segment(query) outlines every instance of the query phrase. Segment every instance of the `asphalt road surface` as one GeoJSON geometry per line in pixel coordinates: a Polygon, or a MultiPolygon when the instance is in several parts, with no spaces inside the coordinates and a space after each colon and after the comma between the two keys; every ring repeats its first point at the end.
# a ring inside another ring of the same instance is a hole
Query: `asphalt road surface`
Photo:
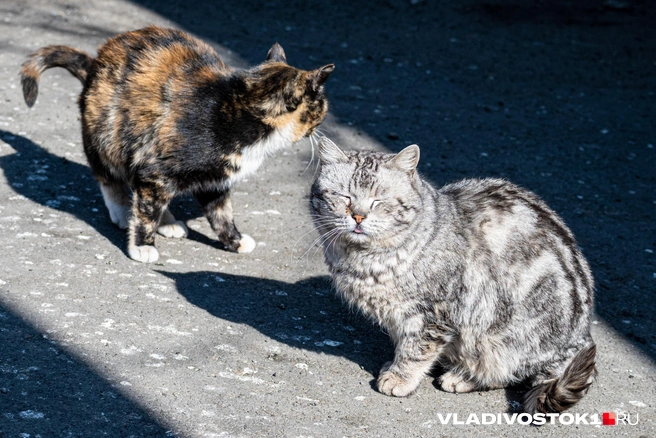
{"type": "Polygon", "coordinates": [[[374,437],[475,437],[656,436],[656,300],[656,31],[656,6],[648,0],[281,1],[3,0],[0,4],[0,437],[374,437]],[[126,235],[112,225],[82,151],[77,96],[82,86],[64,70],[54,68],[43,75],[38,101],[32,110],[24,106],[17,72],[29,53],[47,44],[72,45],[92,53],[107,37],[152,23],[190,31],[214,46],[231,66],[248,66],[261,62],[274,41],[284,46],[290,64],[307,69],[334,62],[337,68],[326,85],[332,111],[322,129],[343,148],[398,151],[412,142],[423,148],[419,171],[437,185],[468,176],[501,176],[538,193],[569,223],[592,267],[598,284],[592,330],[598,346],[599,379],[587,396],[564,417],[542,427],[508,424],[522,394],[503,390],[457,395],[441,392],[429,377],[410,398],[391,398],[376,392],[374,383],[379,367],[393,356],[390,340],[376,327],[348,309],[334,296],[307,211],[308,192],[317,165],[306,140],[268,161],[256,176],[236,186],[233,198],[237,225],[259,243],[253,254],[239,255],[219,251],[197,204],[189,197],[178,198],[171,209],[189,225],[190,236],[183,240],[159,238],[160,264],[140,264],[126,257],[126,235]],[[606,412],[629,421],[615,426],[589,425],[606,412]]]}

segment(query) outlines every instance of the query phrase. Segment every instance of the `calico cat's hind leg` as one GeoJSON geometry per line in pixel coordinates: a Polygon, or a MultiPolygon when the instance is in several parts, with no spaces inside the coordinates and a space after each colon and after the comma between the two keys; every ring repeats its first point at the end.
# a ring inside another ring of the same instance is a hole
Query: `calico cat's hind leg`
{"type": "Polygon", "coordinates": [[[112,222],[117,225],[120,229],[126,229],[128,228],[131,215],[131,202],[127,187],[123,183],[116,181],[99,181],[101,191],[112,222]]]}
{"type": "Polygon", "coordinates": [[[157,233],[165,237],[172,238],[185,238],[188,234],[188,230],[184,222],[177,220],[173,215],[168,208],[164,212],[158,226],[157,233]]]}
{"type": "Polygon", "coordinates": [[[211,226],[217,235],[217,238],[223,249],[233,252],[242,253],[248,253],[254,250],[256,245],[254,240],[249,236],[238,231],[234,223],[231,203],[228,190],[201,191],[195,194],[196,198],[202,206],[203,211],[211,226]]]}

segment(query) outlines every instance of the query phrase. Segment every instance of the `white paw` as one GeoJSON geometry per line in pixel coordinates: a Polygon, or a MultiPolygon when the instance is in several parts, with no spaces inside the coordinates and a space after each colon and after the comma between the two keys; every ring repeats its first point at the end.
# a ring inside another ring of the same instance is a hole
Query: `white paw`
{"type": "Polygon", "coordinates": [[[249,235],[243,234],[242,235],[238,249],[237,247],[237,252],[240,253],[248,253],[252,252],[255,248],[256,246],[256,242],[249,235]]]}
{"type": "Polygon", "coordinates": [[[413,393],[419,385],[420,381],[407,381],[394,372],[388,371],[382,371],[377,380],[377,387],[380,392],[386,395],[401,397],[405,397],[413,393]]]}
{"type": "Polygon", "coordinates": [[[158,250],[154,246],[146,245],[141,246],[131,246],[128,250],[129,255],[133,260],[145,263],[150,263],[154,262],[158,260],[159,256],[158,250]]]}
{"type": "Polygon", "coordinates": [[[126,206],[117,204],[113,204],[108,203],[107,205],[111,220],[115,224],[121,229],[127,229],[129,225],[129,221],[131,216],[131,211],[129,206],[126,206]]]}
{"type": "Polygon", "coordinates": [[[188,230],[185,224],[181,221],[175,221],[175,222],[159,226],[157,232],[161,235],[165,237],[172,238],[185,238],[188,234],[188,230]]]}
{"type": "Polygon", "coordinates": [[[462,377],[452,372],[448,372],[439,377],[439,382],[440,386],[445,392],[458,393],[466,393],[474,391],[476,389],[476,385],[470,381],[466,380],[462,377]]]}

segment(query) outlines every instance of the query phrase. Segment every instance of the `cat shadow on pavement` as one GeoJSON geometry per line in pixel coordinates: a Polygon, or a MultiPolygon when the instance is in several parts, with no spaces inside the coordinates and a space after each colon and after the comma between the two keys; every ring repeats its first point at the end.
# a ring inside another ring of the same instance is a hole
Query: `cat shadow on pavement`
{"type": "Polygon", "coordinates": [[[87,223],[118,247],[125,248],[126,232],[117,228],[110,220],[96,181],[88,167],[54,154],[27,138],[4,130],[0,130],[0,140],[16,151],[0,157],[0,164],[8,183],[15,192],[36,203],[71,215],[87,223]]]}
{"type": "Polygon", "coordinates": [[[376,377],[380,366],[393,356],[393,348],[389,339],[377,326],[346,308],[335,295],[328,277],[311,277],[292,284],[269,279],[205,271],[179,273],[158,271],[163,275],[174,280],[178,291],[188,302],[223,320],[250,326],[266,336],[293,347],[329,355],[341,356],[361,366],[376,377]]]}
{"type": "MultiPolygon", "coordinates": [[[[267,337],[296,348],[323,354],[343,357],[360,366],[372,376],[370,383],[372,391],[377,391],[376,379],[383,364],[393,358],[394,352],[390,338],[374,324],[350,310],[336,296],[327,276],[310,277],[291,284],[275,280],[207,271],[185,272],[157,272],[175,281],[177,291],[190,303],[223,320],[252,327],[267,337]]],[[[521,398],[525,390],[521,388],[507,388],[504,393],[509,405],[508,412],[517,412],[521,407],[521,398]]],[[[431,385],[430,380],[435,379],[432,384],[435,391],[442,392],[436,378],[442,372],[435,370],[422,385],[431,385]]]]}

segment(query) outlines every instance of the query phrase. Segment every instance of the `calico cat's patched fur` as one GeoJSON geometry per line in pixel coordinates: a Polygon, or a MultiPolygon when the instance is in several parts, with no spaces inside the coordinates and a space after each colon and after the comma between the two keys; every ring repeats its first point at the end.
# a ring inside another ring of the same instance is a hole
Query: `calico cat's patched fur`
{"type": "Polygon", "coordinates": [[[155,27],[150,27],[117,35],[100,47],[96,59],[77,49],[65,46],[47,46],[33,53],[20,72],[25,100],[30,108],[36,101],[40,74],[51,67],[63,67],[82,82],[83,90],[79,98],[84,149],[91,168],[98,181],[112,221],[122,228],[129,228],[128,252],[131,258],[144,262],[155,262],[159,254],[154,245],[155,232],[170,237],[185,237],[188,231],[183,223],[175,219],[167,208],[174,195],[191,191],[200,203],[222,247],[229,251],[250,252],[255,246],[253,239],[239,233],[234,224],[229,194],[233,184],[253,172],[272,154],[313,133],[327,114],[327,102],[323,85],[335,67],[330,64],[309,72],[288,66],[283,48],[276,44],[270,49],[265,63],[246,70],[237,70],[226,66],[210,46],[180,31],[155,27]]]}
{"type": "Polygon", "coordinates": [[[526,412],[561,412],[581,399],[596,376],[595,359],[596,348],[590,334],[589,319],[593,304],[593,277],[570,231],[557,214],[533,193],[500,179],[467,179],[436,189],[417,175],[419,148],[413,145],[395,155],[369,151],[345,153],[326,139],[320,147],[321,170],[311,190],[311,215],[323,239],[324,255],[337,290],[345,301],[379,323],[390,334],[395,346],[394,359],[382,367],[376,386],[387,395],[406,396],[412,393],[436,364],[447,370],[438,380],[443,391],[463,392],[504,387],[520,383],[531,385],[524,402],[526,412]]]}

